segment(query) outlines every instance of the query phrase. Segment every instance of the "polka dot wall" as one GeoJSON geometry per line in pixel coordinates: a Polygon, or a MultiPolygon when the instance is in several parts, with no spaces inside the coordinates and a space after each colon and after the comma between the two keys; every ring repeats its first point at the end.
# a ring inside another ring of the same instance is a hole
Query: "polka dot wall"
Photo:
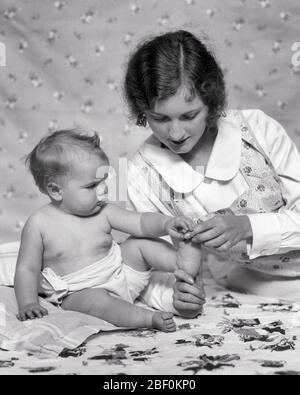
{"type": "Polygon", "coordinates": [[[300,41],[300,4],[297,0],[74,0],[0,0],[0,42],[6,46],[6,66],[0,66],[0,243],[18,239],[23,225],[30,213],[48,200],[41,196],[24,166],[24,157],[42,136],[58,128],[80,126],[95,129],[103,136],[103,143],[114,167],[118,167],[118,158],[130,156],[148,135],[149,131],[139,129],[129,119],[123,98],[122,83],[128,57],[138,41],[149,36],[172,29],[187,29],[200,36],[215,53],[225,71],[228,88],[229,107],[260,108],[283,124],[290,135],[300,148],[299,104],[300,100],[300,61],[295,52],[300,41]]]}

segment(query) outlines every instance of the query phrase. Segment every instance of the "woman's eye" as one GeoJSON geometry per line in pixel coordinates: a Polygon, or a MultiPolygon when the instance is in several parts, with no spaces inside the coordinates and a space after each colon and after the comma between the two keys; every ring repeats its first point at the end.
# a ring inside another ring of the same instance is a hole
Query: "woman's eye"
{"type": "Polygon", "coordinates": [[[90,185],[86,188],[89,189],[93,189],[97,187],[99,185],[97,184],[94,184],[90,185]]]}
{"type": "Polygon", "coordinates": [[[162,123],[170,121],[169,120],[169,118],[167,117],[163,117],[159,118],[153,117],[153,120],[156,122],[162,123]]]}
{"type": "Polygon", "coordinates": [[[186,115],[182,117],[183,120],[190,121],[196,118],[198,114],[199,113],[191,115],[186,115]]]}

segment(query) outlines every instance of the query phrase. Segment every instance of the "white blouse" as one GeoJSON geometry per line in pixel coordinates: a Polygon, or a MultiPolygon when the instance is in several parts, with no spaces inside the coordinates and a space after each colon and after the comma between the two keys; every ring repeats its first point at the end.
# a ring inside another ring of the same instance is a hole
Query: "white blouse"
{"type": "MultiPolygon", "coordinates": [[[[189,195],[197,198],[198,205],[196,210],[204,215],[230,206],[249,186],[239,170],[240,164],[242,143],[240,126],[235,117],[233,111],[228,111],[226,117],[222,117],[219,122],[219,130],[205,171],[200,167],[195,170],[178,155],[166,148],[162,148],[160,143],[153,135],[146,141],[135,155],[140,155],[162,176],[164,180],[175,192],[183,193],[189,202],[189,195]]],[[[269,157],[282,182],[283,189],[282,193],[287,205],[278,211],[280,212],[248,214],[253,233],[252,245],[247,246],[250,259],[265,255],[278,254],[300,249],[300,155],[296,146],[279,123],[259,110],[243,110],[242,112],[261,146],[269,157]]],[[[129,162],[128,175],[128,189],[129,207],[139,211],[148,211],[161,212],[170,215],[158,198],[147,192],[145,186],[141,185],[140,170],[133,164],[134,158],[129,162]]],[[[151,179],[149,179],[148,192],[151,187],[151,179]]],[[[189,211],[193,211],[192,206],[189,211]]]]}

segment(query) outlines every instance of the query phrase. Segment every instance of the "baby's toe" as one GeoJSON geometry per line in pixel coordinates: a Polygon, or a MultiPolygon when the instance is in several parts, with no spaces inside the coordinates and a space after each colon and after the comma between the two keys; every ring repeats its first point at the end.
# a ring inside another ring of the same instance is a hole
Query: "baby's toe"
{"type": "Polygon", "coordinates": [[[176,330],[176,326],[174,322],[173,324],[169,325],[166,326],[167,331],[170,332],[175,332],[176,330]]]}
{"type": "Polygon", "coordinates": [[[162,313],[161,317],[162,315],[162,317],[165,321],[170,320],[172,320],[174,315],[171,313],[166,312],[162,313]]]}
{"type": "Polygon", "coordinates": [[[175,322],[173,321],[169,322],[164,322],[165,327],[170,328],[170,327],[174,327],[175,326],[175,322]]]}

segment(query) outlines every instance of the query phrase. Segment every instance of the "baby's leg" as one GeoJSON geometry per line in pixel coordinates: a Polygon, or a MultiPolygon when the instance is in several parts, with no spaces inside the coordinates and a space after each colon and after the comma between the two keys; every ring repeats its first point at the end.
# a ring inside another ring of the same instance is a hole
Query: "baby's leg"
{"type": "Polygon", "coordinates": [[[195,286],[199,288],[201,292],[203,300],[203,305],[205,302],[205,292],[203,280],[202,252],[200,246],[190,241],[179,241],[178,247],[177,264],[179,268],[184,270],[187,273],[192,276],[195,281],[195,286]]]}
{"type": "Polygon", "coordinates": [[[138,328],[154,328],[166,332],[174,332],[176,329],[172,314],[168,313],[154,312],[134,305],[126,301],[112,296],[104,289],[88,289],[74,293],[65,298],[62,304],[62,308],[65,310],[77,311],[86,314],[91,315],[104,320],[116,326],[138,328]]]}
{"type": "Polygon", "coordinates": [[[202,258],[202,252],[200,246],[188,240],[186,241],[180,241],[178,244],[178,251],[177,264],[179,268],[184,270],[187,273],[191,275],[194,280],[199,273],[199,269],[201,264],[202,258]]]}
{"type": "MultiPolygon", "coordinates": [[[[202,273],[199,269],[201,265],[201,250],[192,246],[190,242],[183,245],[177,250],[169,243],[161,239],[156,240],[150,239],[139,239],[129,238],[123,243],[121,247],[124,263],[138,271],[144,271],[150,268],[155,268],[162,271],[174,272],[176,269],[181,268],[193,276],[196,282],[195,286],[203,289],[202,277],[202,273]],[[191,265],[192,270],[189,269],[191,265]]],[[[179,310],[177,307],[177,311],[181,316],[190,317],[190,311],[186,310],[179,310]]],[[[198,314],[202,314],[202,306],[199,306],[199,310],[198,314]]],[[[203,299],[205,298],[203,290],[203,299]]]]}
{"type": "Polygon", "coordinates": [[[159,270],[173,273],[177,268],[177,252],[173,245],[162,239],[137,239],[130,236],[121,246],[122,256],[125,264],[137,271],[146,271],[152,268],[159,270]]]}

